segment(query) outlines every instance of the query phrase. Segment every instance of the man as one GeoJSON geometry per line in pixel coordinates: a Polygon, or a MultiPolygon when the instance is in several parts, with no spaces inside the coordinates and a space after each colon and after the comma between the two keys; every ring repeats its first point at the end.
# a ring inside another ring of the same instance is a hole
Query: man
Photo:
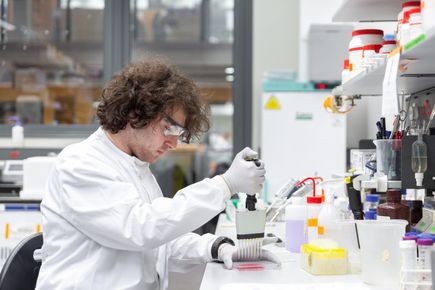
{"type": "Polygon", "coordinates": [[[264,180],[265,168],[245,160],[257,156],[255,152],[247,147],[237,155],[229,169],[222,175],[193,184],[179,191],[172,199],[165,198],[148,166],[176,146],[179,138],[186,142],[209,129],[206,107],[200,101],[198,89],[193,82],[162,61],[155,60],[130,65],[115,75],[102,92],[102,99],[97,111],[101,127],[83,142],[66,147],[59,155],[49,179],[47,193],[41,205],[43,217],[44,243],[42,251],[43,260],[36,289],[167,289],[168,271],[185,270],[187,266],[214,260],[223,260],[227,268],[231,268],[233,254],[237,251],[231,240],[209,234],[201,236],[190,232],[202,225],[224,209],[226,200],[234,193],[241,192],[252,194],[260,190],[264,180]]]}

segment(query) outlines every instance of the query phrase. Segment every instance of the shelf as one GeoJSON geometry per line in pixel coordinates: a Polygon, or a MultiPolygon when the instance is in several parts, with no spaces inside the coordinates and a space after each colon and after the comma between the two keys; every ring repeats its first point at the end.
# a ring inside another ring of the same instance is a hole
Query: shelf
{"type": "MultiPolygon", "coordinates": [[[[412,47],[401,54],[401,65],[411,61],[410,63],[406,65],[406,70],[398,72],[397,84],[398,92],[403,92],[406,94],[412,94],[435,86],[435,34],[432,30],[427,37],[422,36],[416,39],[412,47]]],[[[343,94],[348,95],[382,95],[382,87],[386,65],[385,64],[367,73],[362,73],[342,84],[343,94]]]]}
{"type": "Polygon", "coordinates": [[[386,65],[385,64],[367,73],[361,73],[357,75],[350,79],[342,85],[343,89],[343,95],[378,95],[382,94],[382,84],[385,72],[386,65]]]}
{"type": "Polygon", "coordinates": [[[332,19],[335,22],[378,22],[397,21],[398,14],[401,10],[401,5],[404,0],[345,0],[335,14],[332,19]]]}

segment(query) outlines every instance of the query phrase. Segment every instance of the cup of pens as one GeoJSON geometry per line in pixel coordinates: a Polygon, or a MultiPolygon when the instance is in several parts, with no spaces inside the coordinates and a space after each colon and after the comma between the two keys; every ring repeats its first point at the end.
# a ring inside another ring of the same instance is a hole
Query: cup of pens
{"type": "Polygon", "coordinates": [[[388,180],[401,180],[401,139],[379,139],[373,141],[376,146],[376,169],[378,173],[384,173],[388,178],[388,180]]]}

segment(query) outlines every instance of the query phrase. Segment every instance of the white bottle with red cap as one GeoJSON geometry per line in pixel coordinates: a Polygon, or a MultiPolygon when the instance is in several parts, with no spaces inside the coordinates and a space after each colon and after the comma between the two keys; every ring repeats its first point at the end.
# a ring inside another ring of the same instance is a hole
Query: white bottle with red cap
{"type": "MultiPolygon", "coordinates": [[[[405,12],[409,11],[411,9],[420,7],[420,1],[407,1],[402,4],[402,10],[399,12],[398,17],[397,34],[396,32],[397,38],[397,44],[400,45],[404,45],[403,38],[402,40],[402,35],[403,25],[405,24],[406,35],[407,34],[409,34],[409,14],[407,14],[407,18],[405,20],[405,12]]],[[[408,38],[408,35],[404,36],[408,38]]]]}
{"type": "Polygon", "coordinates": [[[319,235],[318,234],[318,219],[319,213],[321,209],[322,203],[322,197],[320,196],[307,196],[307,237],[308,243],[309,243],[314,240],[318,239],[319,235]]]}
{"type": "Polygon", "coordinates": [[[409,30],[410,41],[417,38],[418,37],[422,34],[423,34],[422,20],[421,14],[421,10],[418,6],[418,8],[414,8],[408,11],[409,15],[410,32],[409,30]]]}
{"type": "Polygon", "coordinates": [[[378,29],[360,29],[352,31],[352,38],[349,44],[349,68],[352,75],[358,74],[362,68],[361,66],[363,57],[363,52],[364,46],[371,45],[382,45],[383,39],[383,31],[378,29]]]}

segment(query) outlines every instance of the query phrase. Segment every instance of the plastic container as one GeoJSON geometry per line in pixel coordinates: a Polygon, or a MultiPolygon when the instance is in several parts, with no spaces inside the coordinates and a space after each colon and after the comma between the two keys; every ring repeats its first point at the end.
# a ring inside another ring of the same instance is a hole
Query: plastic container
{"type": "Polygon", "coordinates": [[[302,245],[301,254],[301,267],[306,271],[312,274],[317,275],[342,275],[347,274],[348,270],[348,264],[347,253],[345,249],[336,247],[328,248],[324,248],[308,244],[302,245]]]}
{"type": "Polygon", "coordinates": [[[18,117],[11,117],[10,120],[13,120],[15,123],[13,127],[12,126],[11,134],[12,142],[14,146],[18,146],[19,147],[23,146],[24,142],[24,130],[22,126],[21,125],[20,118],[18,117]]]}
{"type": "Polygon", "coordinates": [[[402,240],[399,244],[401,255],[401,260],[402,280],[403,280],[411,283],[416,281],[415,273],[403,271],[404,270],[413,270],[417,269],[417,245],[415,240],[402,240]]]}
{"type": "MultiPolygon", "coordinates": [[[[399,13],[398,15],[397,34],[397,44],[399,45],[403,45],[402,34],[402,26],[404,22],[404,13],[410,10],[411,9],[418,7],[420,7],[420,1],[407,1],[402,4],[402,9],[399,13]]],[[[407,23],[409,24],[409,17],[408,15],[407,23]]],[[[409,32],[409,28],[410,27],[406,28],[409,32]]]]}
{"type": "Polygon", "coordinates": [[[377,58],[377,54],[378,54],[382,46],[377,44],[375,45],[367,45],[363,46],[363,58],[361,64],[361,66],[367,70],[371,70],[376,68],[377,66],[381,64],[382,59],[381,58],[377,58]]]}
{"type": "Polygon", "coordinates": [[[423,29],[426,34],[435,28],[435,0],[425,0],[421,1],[421,7],[422,25],[423,29]]]}
{"type": "MultiPolygon", "coordinates": [[[[431,269],[431,251],[433,247],[433,240],[431,239],[417,239],[418,257],[419,255],[418,262],[418,268],[427,270],[431,269]]],[[[427,282],[431,280],[431,275],[429,274],[424,273],[419,275],[419,280],[422,282],[427,282]]]]}
{"type": "Polygon", "coordinates": [[[308,242],[318,239],[318,218],[321,208],[322,198],[319,196],[307,196],[307,236],[308,242]]]}
{"type": "Polygon", "coordinates": [[[318,220],[318,233],[320,238],[333,238],[333,233],[335,229],[334,227],[334,223],[336,220],[340,220],[340,210],[334,206],[334,196],[330,191],[326,191],[324,204],[321,209],[319,213],[318,220]]]}
{"type": "Polygon", "coordinates": [[[388,54],[392,52],[396,47],[397,43],[396,40],[384,40],[382,46],[382,47],[379,52],[381,54],[388,54]]]}
{"type": "Polygon", "coordinates": [[[288,251],[296,253],[300,253],[301,245],[307,243],[307,234],[306,236],[307,229],[307,205],[303,203],[302,198],[293,197],[292,200],[293,204],[289,205],[285,208],[285,219],[286,225],[285,242],[285,246],[288,251]]]}
{"type": "Polygon", "coordinates": [[[409,20],[410,14],[409,16],[409,11],[405,11],[404,14],[401,26],[400,35],[400,44],[401,46],[405,46],[410,40],[410,25],[409,20]]]}
{"type": "Polygon", "coordinates": [[[349,68],[349,59],[345,59],[343,63],[343,69],[341,77],[342,77],[342,83],[344,83],[348,81],[351,76],[349,68]]]}
{"type": "Polygon", "coordinates": [[[376,166],[377,172],[381,172],[388,176],[389,180],[401,180],[401,139],[381,139],[373,141],[376,146],[376,166]]]}
{"type": "Polygon", "coordinates": [[[400,220],[357,220],[358,235],[361,248],[361,252],[362,280],[366,283],[374,285],[379,285],[398,286],[393,289],[399,289],[401,261],[399,243],[405,233],[405,228],[408,221],[400,220]]]}
{"type": "Polygon", "coordinates": [[[408,11],[409,15],[410,33],[409,31],[410,40],[412,40],[423,34],[421,11],[420,7],[416,8],[414,8],[408,11]]]}
{"type": "MultiPolygon", "coordinates": [[[[410,212],[409,207],[401,203],[401,193],[399,189],[389,189],[386,194],[386,202],[378,206],[377,210],[378,220],[382,216],[391,219],[395,219],[404,220],[409,224],[410,212]]],[[[411,230],[410,229],[410,225],[407,225],[407,231],[411,230]]]]}
{"type": "Polygon", "coordinates": [[[352,38],[349,44],[348,51],[349,49],[349,64],[350,62],[349,68],[351,72],[360,70],[363,57],[363,47],[369,45],[382,45],[383,39],[383,31],[378,29],[360,29],[352,31],[352,38]]]}

